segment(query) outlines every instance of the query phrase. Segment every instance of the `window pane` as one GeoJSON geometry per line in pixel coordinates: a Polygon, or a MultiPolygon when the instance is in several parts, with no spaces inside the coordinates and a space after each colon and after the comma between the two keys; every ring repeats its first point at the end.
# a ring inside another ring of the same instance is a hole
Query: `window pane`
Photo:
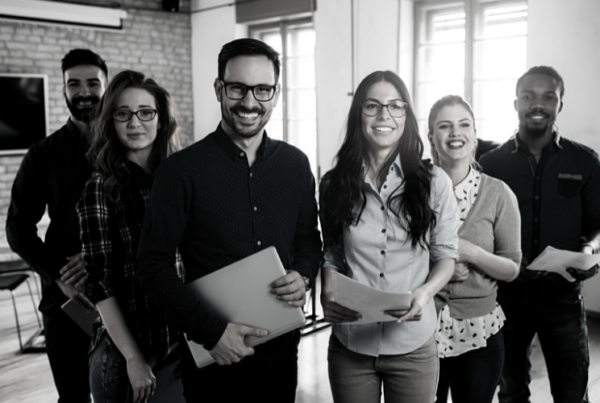
{"type": "Polygon", "coordinates": [[[279,119],[275,119],[272,117],[268,123],[265,128],[270,138],[278,140],[284,140],[283,129],[283,120],[279,119]]]}
{"type": "Polygon", "coordinates": [[[288,56],[292,57],[301,56],[314,56],[315,42],[316,37],[314,29],[311,27],[303,27],[299,28],[293,28],[289,29],[288,34],[287,49],[288,47],[288,56]]]}
{"type": "Polygon", "coordinates": [[[427,118],[430,109],[433,104],[442,97],[449,94],[464,96],[464,81],[454,81],[452,82],[446,82],[426,83],[420,84],[417,90],[420,95],[418,99],[418,105],[416,106],[416,110],[418,118],[427,118]]]}
{"type": "Polygon", "coordinates": [[[440,43],[464,41],[465,37],[465,19],[464,6],[461,5],[457,6],[454,2],[454,6],[450,7],[429,9],[425,11],[425,18],[426,22],[425,37],[421,39],[426,43],[440,43]]]}
{"type": "Polygon", "coordinates": [[[513,38],[479,41],[475,43],[474,51],[475,55],[474,64],[474,76],[475,80],[481,79],[518,77],[525,71],[526,65],[526,37],[513,37],[513,38]]]}
{"type": "Polygon", "coordinates": [[[282,52],[282,39],[279,30],[272,32],[266,32],[261,34],[261,40],[266,43],[279,53],[281,54],[282,52]]]}
{"type": "Polygon", "coordinates": [[[511,1],[487,3],[480,4],[476,6],[476,28],[475,35],[477,39],[490,38],[498,38],[516,35],[523,36],[527,34],[527,5],[525,1],[518,0],[516,1],[511,1]]]}
{"type": "Polygon", "coordinates": [[[307,155],[315,178],[317,177],[316,172],[317,163],[316,159],[317,153],[317,137],[316,120],[304,120],[298,120],[290,121],[288,126],[289,130],[289,135],[288,142],[302,150],[307,155]]]}
{"type": "Polygon", "coordinates": [[[516,78],[508,80],[500,80],[475,82],[474,87],[474,103],[473,107],[477,122],[477,129],[478,137],[488,140],[493,140],[499,142],[504,142],[512,135],[518,125],[518,118],[514,106],[516,78]]]}
{"type": "Polygon", "coordinates": [[[419,60],[420,64],[420,69],[419,73],[420,81],[447,80],[462,80],[464,77],[464,43],[460,44],[454,44],[440,45],[432,47],[421,47],[419,60]]]}
{"type": "Polygon", "coordinates": [[[312,119],[316,120],[316,94],[314,89],[303,90],[288,90],[288,119],[292,120],[295,119],[312,119]]]}
{"type": "Polygon", "coordinates": [[[288,88],[315,88],[315,64],[314,57],[304,57],[300,58],[289,58],[287,66],[288,70],[288,88]]]}

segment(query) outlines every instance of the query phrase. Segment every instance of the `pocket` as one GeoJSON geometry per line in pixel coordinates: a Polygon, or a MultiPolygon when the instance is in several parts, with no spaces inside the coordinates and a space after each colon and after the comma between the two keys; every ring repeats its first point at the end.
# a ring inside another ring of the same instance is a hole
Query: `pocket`
{"type": "Polygon", "coordinates": [[[339,339],[335,336],[333,332],[332,332],[329,339],[328,352],[331,353],[337,354],[338,353],[342,350],[343,346],[339,339]]]}
{"type": "Polygon", "coordinates": [[[582,175],[578,174],[562,174],[558,173],[558,193],[566,198],[570,198],[574,196],[578,193],[581,186],[582,180],[582,175]]]}

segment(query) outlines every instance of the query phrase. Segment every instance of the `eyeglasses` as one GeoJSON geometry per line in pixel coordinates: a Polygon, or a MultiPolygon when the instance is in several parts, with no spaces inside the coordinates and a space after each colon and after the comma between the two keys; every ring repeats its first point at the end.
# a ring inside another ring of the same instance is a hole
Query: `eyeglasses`
{"type": "Polygon", "coordinates": [[[223,84],[225,89],[225,93],[227,97],[233,100],[240,100],[244,99],[248,91],[250,90],[257,101],[264,102],[272,100],[274,96],[276,88],[276,85],[272,85],[261,84],[254,86],[250,86],[236,82],[225,82],[224,80],[220,80],[223,84]]]}
{"type": "Polygon", "coordinates": [[[157,114],[157,110],[153,109],[141,109],[135,112],[127,110],[120,109],[113,112],[113,118],[117,121],[122,122],[126,122],[130,120],[134,114],[137,118],[137,119],[144,122],[153,120],[157,114]]]}
{"type": "Polygon", "coordinates": [[[362,112],[367,116],[375,116],[379,115],[385,106],[391,116],[397,118],[405,116],[408,106],[407,102],[399,101],[395,101],[389,104],[382,104],[376,101],[369,100],[362,103],[362,112]]]}

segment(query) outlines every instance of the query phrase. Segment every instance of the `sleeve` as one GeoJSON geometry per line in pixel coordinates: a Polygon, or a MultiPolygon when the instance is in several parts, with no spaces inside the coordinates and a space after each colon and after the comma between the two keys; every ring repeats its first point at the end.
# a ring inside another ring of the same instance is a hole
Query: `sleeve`
{"type": "Polygon", "coordinates": [[[37,225],[43,216],[48,202],[49,180],[47,154],[42,146],[38,144],[31,147],[25,156],[17,173],[12,188],[10,205],[8,211],[6,223],[7,240],[12,250],[16,253],[40,275],[46,280],[51,282],[60,277],[59,271],[67,262],[66,257],[48,247],[39,236],[37,225]]]}
{"type": "Polygon", "coordinates": [[[111,281],[113,248],[110,225],[114,210],[108,201],[103,189],[104,181],[100,175],[94,175],[85,185],[82,197],[76,207],[80,225],[80,235],[82,243],[82,250],[86,264],[85,269],[88,275],[86,283],[86,293],[94,304],[115,295],[111,281]]]}
{"type": "Polygon", "coordinates": [[[324,245],[322,258],[320,264],[320,268],[327,267],[334,267],[341,273],[348,275],[346,268],[343,240],[341,235],[337,236],[332,233],[332,229],[329,225],[327,214],[325,213],[326,209],[326,197],[330,181],[327,175],[321,181],[319,189],[319,217],[321,225],[321,229],[323,234],[324,245]]]}
{"type": "Polygon", "coordinates": [[[600,163],[597,152],[591,151],[593,159],[581,192],[583,215],[583,227],[582,242],[588,244],[593,248],[595,253],[600,253],[600,163]]]}
{"type": "Polygon", "coordinates": [[[292,248],[290,269],[308,277],[313,287],[319,268],[319,263],[322,245],[320,235],[318,228],[317,207],[315,196],[315,180],[312,174],[307,157],[303,155],[306,175],[303,198],[300,209],[295,231],[292,248]]]}
{"type": "Polygon", "coordinates": [[[436,213],[436,224],[430,235],[430,258],[433,263],[437,262],[443,259],[450,258],[458,260],[459,256],[458,249],[458,233],[459,223],[456,198],[455,197],[450,179],[441,169],[434,167],[434,172],[432,180],[432,193],[431,197],[433,204],[433,209],[436,213]]]}
{"type": "Polygon", "coordinates": [[[499,194],[496,195],[497,205],[496,217],[493,225],[494,237],[494,254],[511,259],[519,266],[522,258],[521,245],[521,221],[517,198],[509,187],[502,182],[499,182],[499,194]]]}
{"type": "Polygon", "coordinates": [[[173,155],[164,162],[156,174],[145,215],[135,264],[136,268],[136,277],[151,299],[166,312],[170,321],[182,329],[190,340],[203,345],[208,350],[212,349],[224,333],[227,323],[212,315],[199,303],[192,292],[184,284],[179,277],[175,268],[176,253],[185,233],[194,192],[189,175],[185,175],[186,169],[172,162],[173,155]]]}

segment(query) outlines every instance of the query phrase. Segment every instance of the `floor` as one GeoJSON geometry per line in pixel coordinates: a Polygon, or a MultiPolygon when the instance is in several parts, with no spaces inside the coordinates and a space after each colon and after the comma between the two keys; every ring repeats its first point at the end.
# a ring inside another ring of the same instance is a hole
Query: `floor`
{"type": "MultiPolygon", "coordinates": [[[[4,403],[44,403],[56,402],[57,398],[47,358],[44,353],[20,354],[12,304],[9,292],[0,292],[0,401],[4,403]]],[[[332,403],[327,376],[327,346],[330,327],[303,337],[300,347],[297,403],[332,403]]],[[[588,322],[591,360],[589,388],[591,402],[600,402],[600,320],[589,318],[588,322]]],[[[531,387],[533,395],[533,403],[552,403],[544,364],[540,349],[536,345],[533,355],[533,381],[531,387]]],[[[36,331],[37,323],[26,286],[22,285],[16,291],[17,306],[25,340],[36,331]]]]}

